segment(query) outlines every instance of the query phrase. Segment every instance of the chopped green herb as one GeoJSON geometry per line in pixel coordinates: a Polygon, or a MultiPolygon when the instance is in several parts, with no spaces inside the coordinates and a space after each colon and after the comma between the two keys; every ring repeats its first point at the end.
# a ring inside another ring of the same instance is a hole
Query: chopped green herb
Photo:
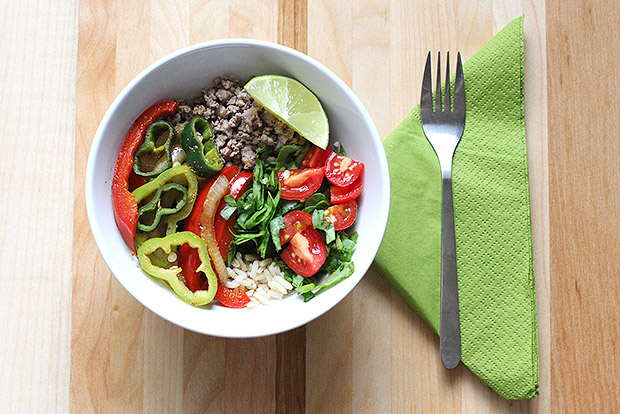
{"type": "Polygon", "coordinates": [[[276,161],[276,167],[275,165],[276,170],[282,169],[286,166],[288,157],[295,152],[300,150],[300,147],[297,145],[284,145],[280,147],[276,161]]]}
{"type": "Polygon", "coordinates": [[[335,151],[338,155],[345,156],[346,156],[346,152],[342,143],[338,143],[338,145],[333,147],[335,148],[335,149],[334,153],[335,151]]]}
{"type": "Polygon", "coordinates": [[[325,231],[325,240],[326,244],[329,244],[336,239],[334,224],[324,219],[324,210],[314,210],[312,217],[312,222],[314,229],[321,230],[325,231]]]}
{"type": "Polygon", "coordinates": [[[280,230],[286,227],[282,216],[280,215],[274,217],[270,222],[270,230],[273,243],[277,252],[281,251],[280,236],[280,230]]]}
{"type": "Polygon", "coordinates": [[[226,205],[222,210],[220,214],[223,219],[227,220],[235,213],[237,209],[237,205],[235,200],[233,196],[227,194],[224,198],[226,205]]]}
{"type": "Polygon", "coordinates": [[[292,166],[288,168],[290,169],[296,169],[300,168],[302,162],[305,156],[309,150],[311,146],[310,142],[306,142],[302,148],[300,150],[295,158],[294,163],[296,163],[292,166]]]}
{"type": "Polygon", "coordinates": [[[304,203],[303,211],[310,214],[317,209],[323,210],[330,206],[330,202],[327,196],[322,193],[318,192],[308,197],[304,203]]]}
{"type": "Polygon", "coordinates": [[[300,210],[303,208],[304,204],[298,201],[292,200],[282,200],[282,203],[280,204],[281,208],[281,214],[285,216],[288,212],[296,210],[300,210]]]}
{"type": "Polygon", "coordinates": [[[353,262],[347,262],[342,264],[334,271],[328,274],[324,281],[318,287],[319,291],[315,293],[325,290],[337,284],[343,280],[347,278],[354,273],[354,266],[353,262]]]}

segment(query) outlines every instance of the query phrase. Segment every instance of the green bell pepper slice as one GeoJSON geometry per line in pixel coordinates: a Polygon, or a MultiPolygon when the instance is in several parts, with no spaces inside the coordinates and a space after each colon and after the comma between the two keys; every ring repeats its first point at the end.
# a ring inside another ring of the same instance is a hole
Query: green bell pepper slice
{"type": "Polygon", "coordinates": [[[136,151],[134,155],[133,171],[140,176],[150,178],[157,176],[172,166],[172,161],[171,152],[177,136],[175,129],[168,123],[164,121],[158,121],[150,124],[146,131],[144,141],[136,151]]]}
{"type": "Polygon", "coordinates": [[[167,183],[179,177],[184,176],[188,185],[187,190],[188,192],[187,201],[183,207],[177,212],[168,216],[166,234],[169,235],[176,232],[178,222],[188,217],[191,212],[196,199],[198,189],[198,185],[196,176],[188,166],[182,165],[178,165],[167,170],[151,181],[134,190],[132,194],[134,195],[135,199],[138,204],[144,199],[155,192],[167,183]]]}
{"type": "Polygon", "coordinates": [[[205,243],[200,237],[193,233],[188,231],[170,234],[163,238],[152,238],[147,240],[141,244],[137,251],[137,256],[140,263],[141,267],[145,272],[153,277],[165,280],[176,294],[187,303],[194,306],[201,306],[210,303],[214,298],[218,288],[218,282],[217,277],[211,266],[210,260],[207,247],[205,243]],[[168,268],[160,267],[154,264],[149,256],[158,249],[162,249],[165,254],[170,254],[173,248],[184,244],[187,244],[193,248],[197,249],[201,264],[195,271],[205,273],[208,283],[208,289],[192,292],[182,281],[179,277],[182,269],[175,265],[168,268]]]}
{"type": "Polygon", "coordinates": [[[159,224],[163,216],[167,215],[171,215],[178,212],[187,203],[188,195],[188,189],[181,185],[176,183],[168,183],[159,188],[149,202],[138,209],[138,217],[137,228],[144,232],[149,232],[154,230],[159,224]],[[169,191],[176,191],[181,192],[182,198],[178,200],[174,206],[170,207],[166,207],[162,206],[162,195],[169,191]],[[152,217],[146,217],[152,219],[152,224],[145,224],[140,220],[150,213],[153,213],[152,217]]]}
{"type": "Polygon", "coordinates": [[[188,164],[197,175],[201,177],[207,178],[213,175],[223,167],[223,161],[212,138],[213,134],[210,124],[203,116],[196,116],[190,120],[183,130],[180,139],[181,145],[186,154],[188,164]]]}

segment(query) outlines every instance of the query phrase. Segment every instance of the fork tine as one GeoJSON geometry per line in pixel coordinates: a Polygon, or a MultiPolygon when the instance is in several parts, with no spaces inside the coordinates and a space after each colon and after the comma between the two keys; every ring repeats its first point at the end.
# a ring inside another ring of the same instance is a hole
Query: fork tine
{"type": "Polygon", "coordinates": [[[432,92],[431,69],[431,52],[429,51],[427,56],[423,79],[420,108],[424,111],[432,111],[432,92]]]}
{"type": "Polygon", "coordinates": [[[466,108],[465,103],[464,78],[460,51],[457,57],[457,63],[455,80],[454,101],[454,111],[460,111],[464,113],[466,108]]]}
{"type": "Polygon", "coordinates": [[[450,80],[450,65],[449,52],[448,50],[446,57],[446,72],[444,96],[444,111],[449,112],[451,111],[451,103],[450,80]]]}
{"type": "Polygon", "coordinates": [[[441,95],[441,63],[440,52],[438,52],[437,69],[436,89],[435,102],[435,111],[437,112],[441,112],[442,110],[441,95]]]}

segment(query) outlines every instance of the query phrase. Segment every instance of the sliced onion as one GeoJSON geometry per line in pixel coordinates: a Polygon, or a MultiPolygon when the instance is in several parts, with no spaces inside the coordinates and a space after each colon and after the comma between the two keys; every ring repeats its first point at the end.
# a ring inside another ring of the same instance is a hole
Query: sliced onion
{"type": "Polygon", "coordinates": [[[179,164],[183,163],[186,159],[186,154],[182,147],[181,148],[180,144],[174,146],[171,152],[172,163],[174,164],[179,163],[179,164]]]}
{"type": "Polygon", "coordinates": [[[227,279],[227,271],[225,263],[220,253],[215,236],[215,232],[214,225],[217,208],[221,200],[229,191],[229,181],[224,175],[220,175],[212,185],[208,192],[203,207],[200,220],[201,232],[201,237],[205,242],[219,278],[223,284],[227,279]]]}

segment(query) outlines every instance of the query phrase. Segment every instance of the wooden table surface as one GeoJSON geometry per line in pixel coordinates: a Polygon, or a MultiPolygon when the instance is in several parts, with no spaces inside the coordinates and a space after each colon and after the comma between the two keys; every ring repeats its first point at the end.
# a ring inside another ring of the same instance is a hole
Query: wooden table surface
{"type": "Polygon", "coordinates": [[[0,104],[2,214],[0,218],[0,413],[64,412],[85,413],[274,413],[475,413],[620,412],[620,256],[617,249],[620,224],[620,138],[617,131],[620,12],[617,1],[505,0],[466,1],[376,0],[335,1],[321,0],[124,0],[0,2],[0,104]],[[505,401],[489,390],[463,366],[448,372],[440,364],[437,338],[373,269],[345,300],[321,318],[295,331],[259,339],[231,340],[207,337],[181,329],[150,313],[125,292],[106,267],[94,243],[86,217],[83,186],[87,156],[97,125],[116,94],[139,72],[161,56],[192,43],[224,37],[246,37],[274,41],[297,49],[324,63],[352,87],[370,113],[384,138],[416,104],[426,50],[461,50],[467,59],[511,19],[525,13],[526,63],[526,122],[530,167],[540,354],[540,396],[530,401],[505,401]]]}

